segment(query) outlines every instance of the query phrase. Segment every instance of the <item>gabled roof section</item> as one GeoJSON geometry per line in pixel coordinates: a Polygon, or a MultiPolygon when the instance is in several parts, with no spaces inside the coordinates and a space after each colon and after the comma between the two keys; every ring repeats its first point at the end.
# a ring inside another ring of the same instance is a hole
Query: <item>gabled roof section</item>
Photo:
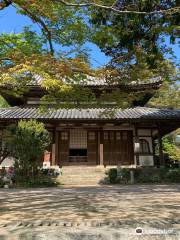
{"type": "MultiPolygon", "coordinates": [[[[104,78],[100,78],[91,76],[86,76],[88,77],[84,79],[79,81],[79,82],[71,80],[71,79],[67,81],[68,80],[63,80],[64,84],[72,84],[76,85],[78,84],[85,87],[98,88],[119,88],[123,90],[130,90],[135,91],[144,90],[149,89],[147,90],[154,89],[158,89],[162,84],[162,79],[163,78],[159,77],[152,78],[145,82],[146,81],[132,81],[132,82],[127,84],[125,83],[121,83],[114,81],[115,82],[107,80],[109,79],[104,78]]],[[[32,88],[37,88],[41,87],[43,80],[40,76],[35,76],[32,82],[31,82],[27,85],[32,88]]]]}
{"type": "Polygon", "coordinates": [[[126,109],[122,110],[123,109],[107,109],[103,108],[87,109],[60,109],[48,108],[43,112],[38,108],[28,108],[13,107],[9,108],[0,109],[0,120],[8,120],[31,119],[35,119],[43,121],[44,120],[83,120],[117,120],[121,121],[128,120],[167,120],[171,120],[180,121],[180,110],[161,109],[142,107],[138,107],[126,109]]]}

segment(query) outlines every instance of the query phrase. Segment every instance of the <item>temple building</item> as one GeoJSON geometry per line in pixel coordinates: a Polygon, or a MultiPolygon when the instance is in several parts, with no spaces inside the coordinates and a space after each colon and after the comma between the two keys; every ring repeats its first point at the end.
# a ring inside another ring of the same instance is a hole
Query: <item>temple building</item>
{"type": "Polygon", "coordinates": [[[1,88],[0,93],[7,101],[11,107],[0,109],[0,122],[1,130],[6,126],[22,119],[26,120],[33,119],[43,122],[50,133],[52,137],[52,142],[49,150],[49,154],[45,157],[45,161],[49,160],[51,165],[67,166],[82,165],[93,166],[97,165],[108,166],[156,166],[165,165],[165,161],[162,150],[162,137],[180,127],[180,110],[162,109],[144,107],[145,105],[153,95],[155,91],[161,87],[162,81],[158,79],[154,79],[147,83],[137,83],[125,85],[114,84],[113,86],[109,86],[105,82],[92,80],[84,86],[79,87],[87,87],[94,91],[97,96],[101,93],[102,89],[109,91],[116,88],[123,92],[127,92],[139,94],[140,98],[135,100],[130,108],[126,109],[113,109],[113,114],[105,114],[109,111],[107,107],[99,108],[85,108],[79,109],[75,108],[69,109],[47,107],[45,112],[38,111],[40,102],[40,98],[46,94],[46,90],[42,88],[38,82],[29,86],[29,91],[25,92],[21,98],[16,97],[1,88]],[[155,141],[159,141],[159,158],[155,159],[155,141]]]}

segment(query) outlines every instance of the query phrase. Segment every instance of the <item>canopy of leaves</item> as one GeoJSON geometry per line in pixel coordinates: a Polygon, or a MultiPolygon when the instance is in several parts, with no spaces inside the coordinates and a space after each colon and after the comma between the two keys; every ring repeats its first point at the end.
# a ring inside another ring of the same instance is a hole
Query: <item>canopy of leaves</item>
{"type": "MultiPolygon", "coordinates": [[[[105,10],[95,9],[92,15],[91,21],[94,28],[95,34],[92,35],[92,39],[104,52],[108,56],[112,58],[110,66],[116,68],[126,81],[138,80],[146,80],[153,76],[161,76],[164,78],[168,78],[172,73],[171,63],[165,59],[167,54],[173,54],[172,49],[168,47],[167,38],[168,36],[170,39],[170,43],[174,43],[179,36],[179,29],[180,13],[170,14],[162,14],[158,13],[153,15],[144,14],[146,15],[129,14],[123,15],[105,11],[105,10]]],[[[146,0],[131,1],[115,1],[115,8],[122,10],[135,10],[149,12],[160,9],[166,9],[176,7],[178,7],[179,1],[155,0],[152,1],[146,0]]]]}
{"type": "Polygon", "coordinates": [[[16,126],[11,126],[9,129],[9,133],[10,137],[8,141],[8,143],[11,153],[11,155],[15,158],[21,168],[25,163],[29,169],[30,168],[35,165],[38,165],[40,160],[41,160],[42,155],[49,145],[50,143],[49,133],[48,132],[45,128],[43,123],[38,123],[38,122],[34,120],[26,121],[21,121],[17,123],[19,124],[16,126]]]}
{"type": "Polygon", "coordinates": [[[174,144],[172,135],[169,135],[163,138],[163,152],[168,155],[168,156],[170,160],[175,160],[173,161],[177,160],[180,161],[180,148],[174,144]]]}
{"type": "MultiPolygon", "coordinates": [[[[108,76],[111,81],[117,80],[121,82],[140,81],[145,81],[154,76],[161,76],[166,79],[171,75],[175,74],[174,67],[171,63],[165,60],[165,54],[171,52],[165,44],[165,35],[169,35],[172,43],[178,35],[178,22],[179,18],[178,9],[178,1],[157,0],[149,1],[150,0],[132,1],[96,0],[91,2],[75,0],[70,1],[56,0],[33,0],[29,1],[19,0],[0,0],[0,10],[11,5],[17,9],[18,13],[28,16],[32,21],[40,26],[41,32],[37,34],[27,27],[24,30],[21,34],[1,34],[0,39],[0,85],[9,82],[14,85],[13,90],[18,94],[27,89],[27,83],[33,81],[35,76],[40,76],[43,80],[43,85],[49,92],[48,98],[61,100],[65,96],[67,98],[75,96],[75,103],[79,103],[82,98],[84,102],[90,102],[94,101],[94,95],[88,91],[80,90],[77,87],[80,80],[85,80],[87,75],[104,76],[108,76]],[[89,55],[83,45],[88,41],[94,42],[108,55],[112,57],[111,64],[106,68],[101,69],[101,71],[95,71],[90,68],[87,57],[89,55]],[[78,82],[66,85],[64,80],[68,81],[71,79],[78,82]]],[[[114,100],[118,95],[116,91],[112,96],[114,100]]],[[[124,106],[121,101],[120,93],[118,104],[124,106]]]]}
{"type": "Polygon", "coordinates": [[[167,81],[160,90],[156,92],[156,93],[153,97],[148,103],[149,106],[159,107],[160,108],[164,107],[165,108],[180,109],[180,86],[178,82],[176,83],[172,82],[170,85],[167,81]]]}

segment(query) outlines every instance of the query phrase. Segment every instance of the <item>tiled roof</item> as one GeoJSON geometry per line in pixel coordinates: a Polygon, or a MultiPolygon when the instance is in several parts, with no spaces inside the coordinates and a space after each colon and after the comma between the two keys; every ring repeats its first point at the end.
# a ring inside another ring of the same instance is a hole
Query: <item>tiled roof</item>
{"type": "Polygon", "coordinates": [[[101,108],[87,109],[55,109],[49,108],[42,112],[37,108],[28,108],[13,107],[9,108],[0,109],[0,120],[11,120],[26,119],[49,120],[109,120],[156,120],[156,119],[160,120],[169,119],[176,120],[180,121],[180,110],[159,109],[143,107],[139,107],[126,109],[123,110],[119,109],[110,110],[101,108]]]}
{"type": "MultiPolygon", "coordinates": [[[[143,81],[133,81],[127,84],[125,83],[114,82],[110,81],[110,82],[105,78],[96,77],[90,76],[86,76],[88,77],[83,80],[79,81],[78,84],[82,85],[83,86],[94,86],[99,87],[112,85],[110,86],[118,86],[122,88],[131,88],[135,89],[140,87],[147,88],[155,86],[159,86],[162,84],[162,80],[161,77],[157,77],[149,79],[147,82],[143,81]]],[[[27,84],[30,86],[39,86],[41,85],[43,81],[42,77],[36,75],[31,83],[27,84]]],[[[78,83],[72,79],[73,80],[68,80],[68,82],[65,80],[62,81],[66,84],[76,84],[78,83]]]]}

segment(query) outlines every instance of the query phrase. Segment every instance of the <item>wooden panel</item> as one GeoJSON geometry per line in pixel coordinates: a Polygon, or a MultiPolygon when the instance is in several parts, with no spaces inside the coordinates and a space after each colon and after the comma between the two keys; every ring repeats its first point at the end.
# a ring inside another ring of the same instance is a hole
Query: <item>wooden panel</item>
{"type": "Polygon", "coordinates": [[[97,163],[98,153],[98,136],[97,131],[88,131],[87,140],[87,155],[88,155],[87,157],[88,163],[92,164],[96,164],[97,163]]]}
{"type": "Polygon", "coordinates": [[[122,131],[121,134],[120,152],[121,156],[121,160],[120,164],[123,165],[128,165],[133,164],[134,161],[133,160],[134,155],[133,152],[133,132],[131,131],[122,131]]]}
{"type": "Polygon", "coordinates": [[[104,144],[104,165],[128,165],[133,163],[133,135],[132,131],[104,131],[104,140],[103,138],[104,144]]]}
{"type": "Polygon", "coordinates": [[[58,160],[60,166],[61,164],[62,166],[62,163],[68,162],[69,158],[68,160],[69,156],[69,132],[67,131],[63,131],[59,132],[59,142],[58,147],[59,145],[58,149],[59,161],[58,160]]]}

